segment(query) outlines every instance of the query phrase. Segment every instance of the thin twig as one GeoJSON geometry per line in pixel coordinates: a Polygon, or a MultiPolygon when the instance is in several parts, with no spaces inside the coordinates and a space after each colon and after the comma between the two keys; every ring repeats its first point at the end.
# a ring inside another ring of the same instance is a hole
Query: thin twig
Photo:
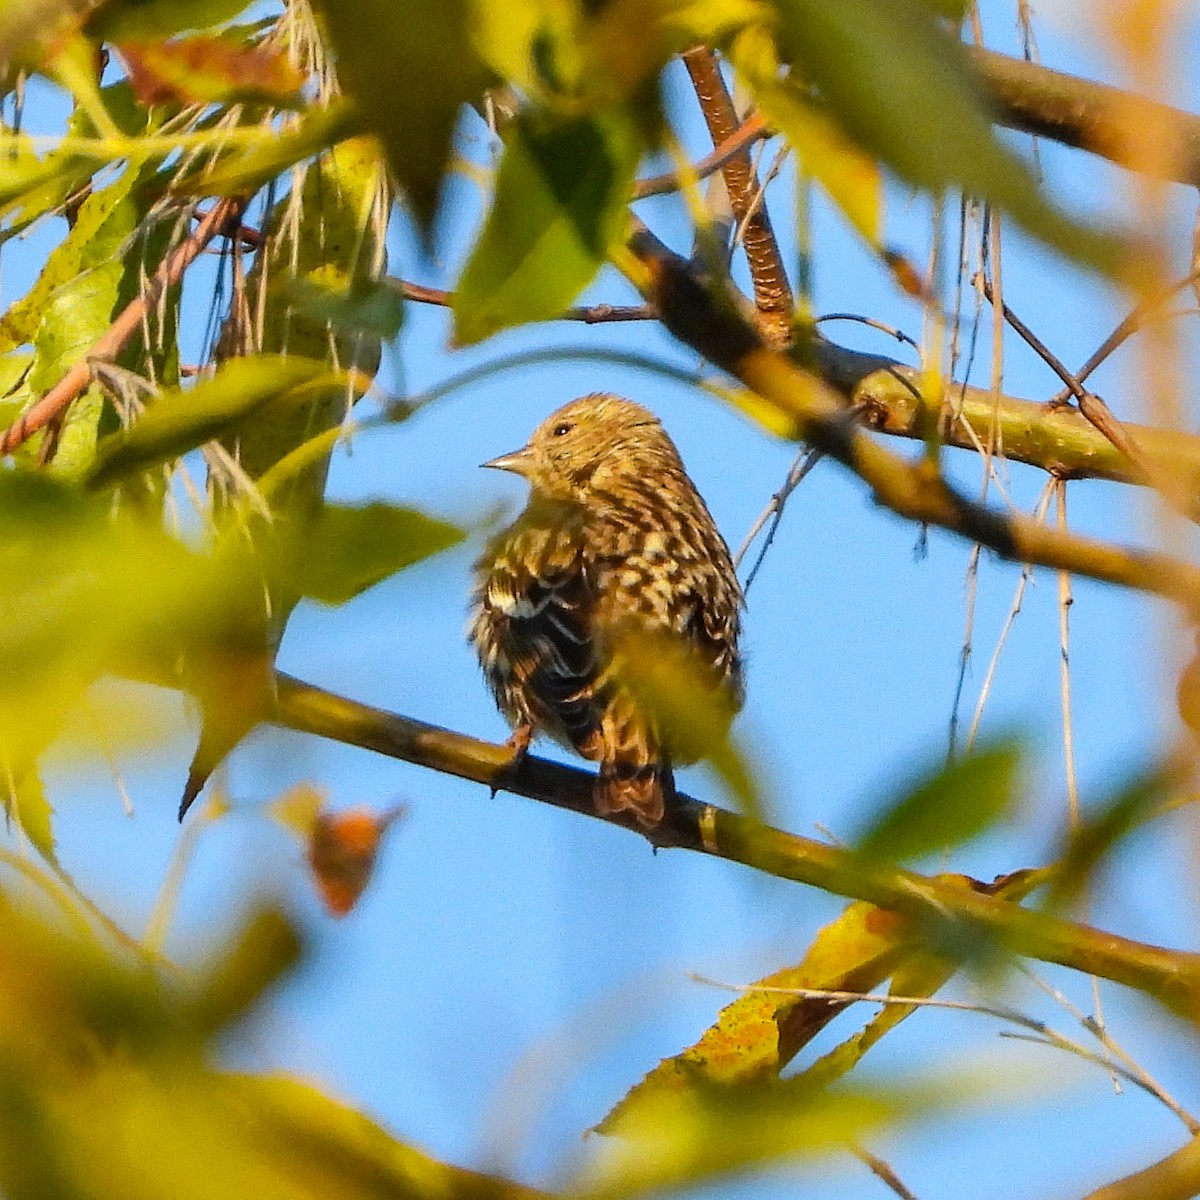
{"type": "MultiPolygon", "coordinates": [[[[1033,568],[1026,564],[1021,571],[1012,602],[988,665],[966,740],[966,749],[970,751],[976,739],[1002,653],[1021,610],[1025,593],[1033,575],[1033,568]]],[[[1034,520],[1043,521],[1055,488],[1055,480],[1050,479],[1046,483],[1034,509],[1034,520]]]]}
{"type": "MultiPolygon", "coordinates": [[[[1163,306],[1178,292],[1200,281],[1200,262],[1189,273],[1166,289],[1162,294],[1135,306],[1104,340],[1074,376],[1081,384],[1119,347],[1159,313],[1163,306]]],[[[1070,392],[1068,387],[1050,401],[1056,403],[1065,400],[1070,392]]]]}
{"type": "MultiPolygon", "coordinates": [[[[652,320],[657,316],[651,306],[645,304],[625,306],[602,303],[590,306],[575,306],[564,311],[558,319],[576,321],[590,324],[652,320]]],[[[410,301],[448,308],[453,305],[454,293],[447,290],[430,287],[394,277],[386,277],[383,281],[410,301]]]]}
{"type": "Polygon", "coordinates": [[[885,333],[897,340],[906,343],[919,352],[921,347],[916,340],[901,330],[878,320],[857,314],[845,312],[836,312],[822,315],[816,318],[815,324],[832,321],[846,321],[860,323],[885,333]]]}
{"type": "MultiPolygon", "coordinates": [[[[1060,378],[1070,393],[1075,396],[1081,412],[1142,474],[1147,481],[1156,481],[1156,485],[1168,499],[1177,492],[1163,472],[1157,469],[1100,397],[1086,390],[1082,384],[1015,314],[1006,303],[1000,305],[1004,318],[1020,336],[1060,378]]],[[[992,295],[989,283],[985,279],[981,284],[988,299],[992,303],[992,295]]]]}
{"type": "Polygon", "coordinates": [[[900,1179],[892,1167],[884,1160],[875,1155],[860,1144],[850,1146],[850,1152],[867,1166],[875,1176],[901,1200],[919,1200],[916,1196],[900,1179]]]}
{"type": "Polygon", "coordinates": [[[783,485],[771,498],[752,526],[734,558],[735,568],[739,568],[746,553],[769,518],[774,514],[774,518],[757,558],[746,578],[742,591],[747,593],[761,566],[778,530],[788,498],[799,484],[824,456],[822,451],[802,448],[795,457],[783,485]]]}
{"type": "Polygon", "coordinates": [[[217,202],[193,233],[170,254],[158,268],[146,289],[127,305],[106,331],[56,385],[0,435],[0,454],[10,453],[36,432],[61,416],[88,386],[93,378],[93,362],[112,360],[138,329],[147,313],[154,308],[163,292],[178,283],[187,268],[211,241],[233,222],[238,222],[247,200],[241,197],[226,197],[217,202]]]}
{"type": "MultiPolygon", "coordinates": [[[[760,114],[751,114],[737,129],[715,146],[714,150],[696,162],[691,169],[696,178],[703,179],[723,169],[730,160],[742,154],[755,142],[771,135],[766,119],[760,114]]],[[[637,181],[634,188],[634,200],[669,193],[678,190],[682,184],[679,176],[675,171],[637,181]]]]}
{"type": "Polygon", "coordinates": [[[1095,1037],[1109,1054],[1121,1060],[1132,1074],[1139,1078],[1144,1089],[1152,1094],[1177,1116],[1192,1134],[1200,1133],[1200,1122],[1185,1109],[1134,1059],[1113,1039],[1107,1028],[1098,1017],[1089,1017],[1078,1009],[1065,994],[1042,978],[1025,964],[1020,964],[1019,968],[1025,976],[1073,1017],[1086,1030],[1095,1037]]]}

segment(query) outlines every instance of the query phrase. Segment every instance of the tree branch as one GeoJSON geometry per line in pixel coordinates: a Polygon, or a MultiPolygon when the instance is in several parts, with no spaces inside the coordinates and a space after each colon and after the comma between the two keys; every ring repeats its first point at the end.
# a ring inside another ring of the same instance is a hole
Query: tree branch
{"type": "Polygon", "coordinates": [[[1132,93],[981,48],[968,47],[966,52],[977,68],[980,82],[993,107],[993,118],[1003,125],[1097,154],[1126,168],[1194,186],[1200,186],[1200,117],[1132,93]],[[1146,137],[1154,138],[1156,152],[1149,156],[1145,153],[1146,137]]]}
{"type": "MultiPolygon", "coordinates": [[[[994,419],[1006,459],[1032,465],[1064,479],[1094,478],[1134,484],[1145,482],[1123,453],[1076,408],[1025,400],[949,381],[940,401],[946,413],[941,432],[946,445],[975,450],[994,419]]],[[[926,437],[921,371],[889,357],[859,352],[823,340],[814,347],[814,370],[850,404],[863,406],[865,424],[880,432],[917,440],[926,437]]],[[[1181,490],[1200,496],[1200,437],[1123,421],[1124,430],[1137,444],[1142,454],[1172,476],[1181,490]]]]}
{"type": "Polygon", "coordinates": [[[662,826],[648,834],[624,814],[597,815],[592,803],[593,774],[527,754],[514,762],[513,750],[362,704],[279,674],[271,721],[280,726],[352,745],[569,810],[648,836],[658,846],[702,853],[843,896],[863,899],[934,926],[945,937],[949,923],[958,934],[993,939],[1013,952],[1103,977],[1147,993],[1192,1019],[1200,1019],[1200,956],[1141,943],[1021,906],[989,894],[989,884],[964,884],[958,876],[929,876],[873,865],[868,869],[848,851],[775,829],[682,794],[662,826]]]}
{"type": "MultiPolygon", "coordinates": [[[[742,150],[724,162],[722,170],[733,214],[742,232],[742,243],[750,270],[759,328],[768,344],[781,349],[792,342],[793,299],[776,238],[748,150],[742,150]]],[[[738,131],[740,119],[721,72],[715,51],[699,45],[682,54],[715,148],[727,143],[738,131]]]]}
{"type": "MultiPolygon", "coordinates": [[[[788,437],[807,442],[839,460],[869,485],[879,501],[902,517],[949,530],[1017,562],[1048,566],[1170,598],[1192,612],[1200,611],[1200,568],[1158,552],[1127,548],[1051,529],[1031,519],[1003,513],[959,494],[926,460],[911,463],[878,444],[848,420],[841,399],[815,375],[799,368],[788,356],[768,348],[742,310],[741,298],[724,284],[707,287],[687,261],[669,250],[644,226],[637,225],[627,247],[636,261],[631,277],[675,336],[742,383],[761,400],[788,437]]],[[[918,389],[919,418],[928,430],[928,421],[943,414],[921,400],[918,389]]]]}

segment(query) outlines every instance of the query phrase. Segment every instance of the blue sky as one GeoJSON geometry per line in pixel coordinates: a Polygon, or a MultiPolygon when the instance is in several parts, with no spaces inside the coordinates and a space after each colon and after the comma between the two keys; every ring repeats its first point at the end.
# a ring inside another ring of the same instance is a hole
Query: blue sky
{"type": "MultiPolygon", "coordinates": [[[[458,1164],[503,1169],[544,1184],[584,1149],[579,1135],[661,1058],[693,1042],[730,995],[690,981],[688,972],[739,983],[799,960],[816,930],[843,907],[827,895],[677,851],[653,855],[641,839],[586,819],[358,751],[262,730],[234,755],[222,778],[239,811],[206,833],[187,875],[169,947],[182,956],[213,941],[259,893],[287,895],[312,933],[315,956],[269,1011],[229,1046],[230,1062],[298,1071],[376,1116],[398,1135],[458,1164]],[[297,848],[257,810],[288,786],[314,780],[337,806],[408,804],[409,817],[392,831],[372,888],[345,922],[326,919],[310,894],[297,848]]],[[[747,605],[748,700],[739,728],[760,766],[777,824],[848,841],[913,771],[944,756],[964,626],[967,545],[939,532],[928,537],[876,506],[844,471],[822,463],[795,494],[747,605]]],[[[520,444],[545,414],[572,396],[602,388],[634,397],[660,414],[731,545],[737,547],[796,453],[702,393],[624,365],[560,362],[495,375],[432,404],[403,425],[364,433],[335,461],[330,494],[416,504],[476,531],[467,544],[399,575],[338,610],[304,607],[292,619],[279,662],[285,670],[358,699],[493,740],[507,736],[462,636],[470,566],[487,525],[518,511],[524,484],[477,465],[520,444]]],[[[1010,1197],[1082,1192],[1181,1145],[1184,1129],[1160,1104],[1053,1050],[997,1039],[997,1023],[973,1014],[927,1012],[910,1019],[866,1060],[868,1076],[921,1069],[977,1071],[994,1090],[988,1098],[874,1146],[922,1198],[975,1190],[1010,1197]]],[[[1115,590],[1077,580],[1071,618],[1076,750],[1084,802],[1095,802],[1175,736],[1165,609],[1115,590]]],[[[194,737],[194,716],[172,697],[161,700],[175,734],[162,756],[121,762],[137,817],[125,818],[104,760],[60,764],[53,774],[64,860],[86,889],[133,930],[142,928],[179,836],[173,815],[194,737]]],[[[946,866],[982,877],[1043,862],[1064,819],[1056,580],[1038,571],[999,666],[983,732],[1022,731],[1032,747],[1026,805],[1014,825],[965,849],[946,866]]],[[[1123,934],[1195,947],[1195,823],[1185,810],[1133,842],[1094,900],[1094,920],[1123,934]]],[[[389,391],[414,394],[469,366],[534,346],[638,349],[691,369],[696,359],[652,327],[550,325],[503,335],[472,351],[447,352],[447,314],[413,305],[382,377],[389,391]]],[[[1003,258],[1007,300],[1068,365],[1079,365],[1125,312],[1126,300],[1011,233],[1003,258]]],[[[815,203],[815,310],[860,312],[920,336],[920,316],[821,201],[815,203]]],[[[1179,1038],[1159,1014],[1112,986],[1102,988],[1112,1032],[1186,1104],[1200,1105],[1195,1039],[1179,1038]]],[[[1120,541],[1154,536],[1146,502],[1129,487],[1078,482],[1069,489],[1072,525],[1120,541]]],[[[1091,212],[1119,212],[1129,192],[1123,174],[1080,153],[1041,147],[1048,187],[1091,212]]],[[[981,567],[964,717],[968,719],[1021,572],[985,555],[981,567]]],[[[1039,32],[1045,62],[1094,77],[1113,62],[1077,28],[1055,27],[1053,6],[1039,32]]],[[[929,206],[896,186],[888,191],[888,241],[923,261],[929,206]]],[[[1033,399],[1051,396],[1058,383],[1022,344],[1006,342],[1005,391],[1033,399]]],[[[1136,356],[1124,352],[1095,378],[1117,415],[1141,420],[1136,356]]],[[[803,1177],[829,1197],[880,1197],[883,1187],[850,1158],[803,1177]]],[[[451,287],[457,263],[423,261],[398,222],[390,270],[418,282],[451,287]]],[[[1029,983],[1010,977],[1005,997],[1084,1042],[1087,1036],[1029,983]]],[[[451,187],[446,245],[479,220],[478,194],[461,178],[451,187]]],[[[40,242],[5,251],[4,303],[19,293],[40,242]]],[[[638,210],[678,250],[688,249],[674,200],[638,210]]],[[[1169,236],[1178,268],[1186,266],[1193,213],[1179,188],[1169,236]]],[[[990,45],[1013,50],[1011,5],[983,4],[990,45]]],[[[847,344],[895,354],[885,336],[842,323],[825,331],[847,344]]],[[[1045,480],[1015,465],[1008,472],[1014,502],[1028,512],[1045,480]]],[[[697,156],[705,150],[681,71],[671,86],[697,156]]],[[[1088,981],[1039,970],[1088,1010],[1088,981]]],[[[623,283],[605,275],[586,299],[629,302],[623,283]]],[[[971,455],[949,452],[955,476],[974,489],[979,467],[971,455]]],[[[718,798],[719,787],[700,770],[681,780],[695,795],[718,798]]],[[[866,1018],[858,1013],[834,1023],[817,1046],[827,1048],[866,1018]]],[[[790,257],[785,181],[773,215],[790,257]]],[[[789,1174],[754,1186],[765,1197],[797,1186],[789,1174]]],[[[463,128],[473,158],[488,151],[480,125],[463,128]]],[[[1171,94],[1200,111],[1195,81],[1171,94]]],[[[1180,330],[1191,363],[1196,340],[1189,324],[1180,330]]],[[[985,381],[989,350],[982,339],[977,379],[985,381]]],[[[1178,42],[1196,47],[1192,23],[1178,42]]],[[[946,994],[976,995],[959,981],[946,994]]]]}

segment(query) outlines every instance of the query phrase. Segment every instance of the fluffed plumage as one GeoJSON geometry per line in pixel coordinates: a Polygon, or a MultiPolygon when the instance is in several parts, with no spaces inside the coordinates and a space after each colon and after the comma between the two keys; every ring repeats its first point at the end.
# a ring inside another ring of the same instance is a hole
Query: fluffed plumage
{"type": "Polygon", "coordinates": [[[650,710],[623,657],[653,655],[687,687],[707,693],[703,701],[727,723],[742,704],[742,675],[738,643],[742,595],[727,547],[659,420],[645,408],[617,396],[596,393],[571,402],[548,417],[523,449],[484,464],[523,475],[532,488],[528,505],[515,523],[493,539],[477,562],[469,634],[499,708],[515,728],[514,744],[526,744],[534,731],[544,733],[600,765],[593,799],[599,813],[630,811],[645,828],[659,824],[674,790],[671,763],[693,761],[705,748],[686,744],[650,710]]]}

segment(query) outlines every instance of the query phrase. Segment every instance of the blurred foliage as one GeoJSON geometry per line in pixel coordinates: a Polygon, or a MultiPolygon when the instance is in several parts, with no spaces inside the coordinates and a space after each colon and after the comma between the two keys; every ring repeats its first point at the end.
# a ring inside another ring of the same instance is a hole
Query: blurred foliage
{"type": "MultiPolygon", "coordinates": [[[[372,392],[385,344],[401,330],[404,310],[385,258],[396,188],[428,251],[455,263],[454,336],[462,345],[565,312],[608,263],[635,275],[626,251],[636,174],[657,154],[675,164],[701,247],[714,243],[665,98],[664,71],[682,49],[709,45],[854,231],[885,259],[885,183],[890,177],[938,199],[958,191],[1008,212],[1033,238],[1091,268],[1115,270],[1120,239],[1069,217],[999,137],[954,27],[967,11],[961,0],[328,0],[253,7],[242,0],[7,0],[0,16],[0,246],[39,224],[57,239],[29,288],[0,315],[0,422],[14,430],[11,460],[0,473],[0,788],[10,821],[46,865],[17,859],[7,865],[64,906],[51,919],[24,894],[0,892],[7,933],[0,951],[0,1187],[11,1198],[532,1196],[515,1184],[438,1164],[307,1085],[219,1071],[219,1038],[260,1011],[273,985],[301,959],[303,938],[278,909],[265,907],[208,962],[180,971],[119,932],[71,889],[55,863],[54,816],[39,764],[105,675],[181,686],[199,700],[205,722],[184,797],[185,809],[224,754],[272,709],[274,654],[301,599],[335,606],[461,539],[462,531],[430,514],[383,503],[331,504],[324,496],[331,455],[343,438],[368,435],[372,418],[348,419],[372,392]],[[221,197],[228,215],[207,333],[187,338],[185,371],[178,342],[186,272],[174,268],[221,197]],[[454,171],[484,181],[488,213],[465,244],[445,246],[438,215],[454,171]],[[72,105],[60,138],[29,133],[17,95],[31,76],[72,105]],[[88,384],[48,419],[37,415],[43,397],[86,361],[88,384]],[[96,344],[132,312],[123,342],[98,354],[96,344]]],[[[894,997],[925,998],[1002,939],[903,918],[860,901],[823,929],[798,965],[773,973],[726,1008],[696,1044],[654,1068],[599,1125],[608,1138],[566,1187],[574,1196],[630,1196],[829,1151],[955,1103],[955,1085],[847,1086],[842,1079],[914,1006],[896,1002],[788,1079],[781,1072],[852,999],[807,992],[869,993],[890,980],[894,997]]],[[[855,881],[897,877],[896,864],[961,849],[1014,811],[1021,788],[1019,744],[1005,741],[967,756],[885,801],[853,853],[855,881]]],[[[732,712],[669,646],[623,646],[622,679],[653,712],[680,759],[706,759],[754,825],[765,803],[751,757],[728,735],[732,712]]],[[[272,815],[302,838],[318,889],[331,913],[347,914],[366,885],[395,810],[332,812],[314,787],[279,799],[272,815]]],[[[1066,838],[1048,908],[1065,907],[1164,792],[1164,774],[1147,773],[1066,838]]],[[[1180,707],[1195,726],[1199,688],[1195,663],[1180,684],[1180,707]]],[[[1014,875],[988,893],[1019,903],[1034,877],[1014,875]]],[[[126,700],[129,736],[155,735],[126,700]]],[[[982,891],[969,880],[939,875],[938,886],[982,891]]],[[[768,425],[771,413],[748,397],[741,406],[768,425]]]]}
{"type": "Polygon", "coordinates": [[[297,966],[303,951],[303,937],[277,907],[262,906],[203,961],[184,968],[153,961],[139,948],[88,922],[81,911],[71,923],[44,914],[30,898],[7,892],[0,896],[6,934],[0,951],[0,1189],[12,1200],[119,1197],[129,1200],[223,1196],[380,1198],[523,1197],[534,1193],[502,1180],[444,1166],[388,1135],[372,1121],[302,1083],[281,1077],[251,1077],[219,1068],[219,1042],[231,1029],[254,1020],[275,985],[297,966]]]}

